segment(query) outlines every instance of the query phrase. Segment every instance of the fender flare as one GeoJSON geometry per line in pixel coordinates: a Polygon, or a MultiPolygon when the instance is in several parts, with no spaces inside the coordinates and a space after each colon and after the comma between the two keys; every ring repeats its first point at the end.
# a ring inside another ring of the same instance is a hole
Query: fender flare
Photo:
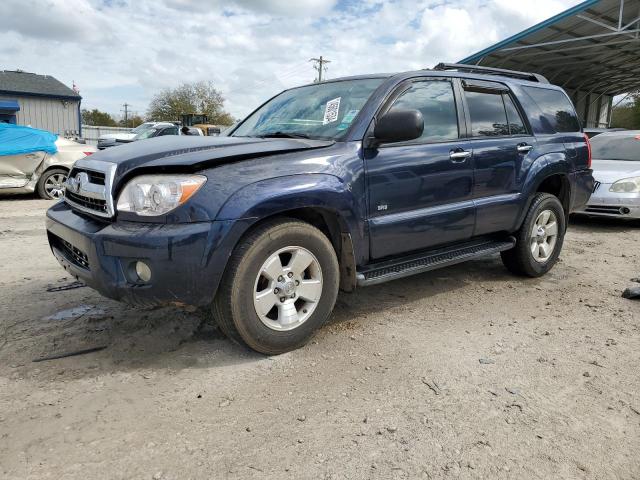
{"type": "Polygon", "coordinates": [[[519,229],[528,211],[534,196],[545,179],[555,175],[563,175],[569,178],[570,172],[570,164],[563,152],[552,152],[541,156],[535,159],[528,171],[526,177],[522,183],[521,191],[526,200],[517,219],[517,228],[519,229]]]}

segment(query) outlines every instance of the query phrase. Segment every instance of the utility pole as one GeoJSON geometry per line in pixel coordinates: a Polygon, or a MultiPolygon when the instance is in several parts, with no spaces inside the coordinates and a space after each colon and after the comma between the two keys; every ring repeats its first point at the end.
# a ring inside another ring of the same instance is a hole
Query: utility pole
{"type": "Polygon", "coordinates": [[[124,109],[124,123],[125,127],[128,127],[128,109],[130,106],[131,105],[125,102],[123,105],[124,109]]]}
{"type": "Polygon", "coordinates": [[[318,75],[317,82],[318,83],[322,82],[322,76],[323,72],[327,70],[326,64],[331,63],[330,60],[324,59],[322,55],[318,58],[312,58],[308,61],[314,62],[314,64],[313,68],[318,71],[318,75]]]}

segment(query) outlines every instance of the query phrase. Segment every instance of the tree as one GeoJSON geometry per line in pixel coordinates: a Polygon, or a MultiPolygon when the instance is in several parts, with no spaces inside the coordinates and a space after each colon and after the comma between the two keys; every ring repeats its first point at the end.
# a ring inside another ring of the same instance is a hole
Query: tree
{"type": "Polygon", "coordinates": [[[611,127],[615,127],[631,129],[640,129],[640,91],[629,94],[630,101],[618,106],[614,107],[612,111],[612,116],[611,127]]]}
{"type": "Polygon", "coordinates": [[[102,112],[97,109],[90,110],[86,109],[81,110],[82,122],[84,125],[95,126],[117,126],[117,124],[113,117],[109,114],[105,112],[102,112]]]}
{"type": "Polygon", "coordinates": [[[174,89],[168,88],[155,95],[151,101],[147,113],[147,118],[151,120],[164,121],[175,121],[180,120],[182,114],[195,113],[203,113],[207,115],[210,124],[230,125],[234,122],[232,116],[223,109],[224,100],[222,94],[216,90],[211,82],[203,81],[194,83],[186,83],[174,89]]]}

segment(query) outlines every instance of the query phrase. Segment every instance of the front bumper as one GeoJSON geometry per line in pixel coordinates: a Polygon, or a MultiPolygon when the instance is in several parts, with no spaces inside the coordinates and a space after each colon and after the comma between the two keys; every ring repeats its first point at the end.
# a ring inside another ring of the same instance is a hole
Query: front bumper
{"type": "Polygon", "coordinates": [[[182,304],[200,306],[207,305],[212,301],[232,248],[235,242],[230,233],[235,225],[230,221],[175,224],[159,224],[128,222],[118,222],[108,223],[76,212],[62,201],[48,209],[46,222],[49,242],[53,253],[61,265],[72,275],[107,297],[133,304],[150,305],[182,304]],[[151,268],[151,280],[143,283],[134,272],[136,261],[143,261],[151,268]]]}
{"type": "Polygon", "coordinates": [[[611,184],[600,183],[596,183],[596,186],[587,204],[575,213],[615,218],[640,219],[640,194],[636,193],[615,193],[609,191],[611,184]]]}

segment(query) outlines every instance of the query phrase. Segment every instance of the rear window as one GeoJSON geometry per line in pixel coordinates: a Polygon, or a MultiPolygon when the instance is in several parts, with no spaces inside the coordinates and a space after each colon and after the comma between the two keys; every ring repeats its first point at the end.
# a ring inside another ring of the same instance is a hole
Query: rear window
{"type": "Polygon", "coordinates": [[[551,129],[558,133],[569,132],[579,132],[581,128],[573,106],[565,94],[561,91],[541,88],[529,87],[524,87],[524,89],[535,102],[543,113],[542,121],[551,129]]]}
{"type": "Polygon", "coordinates": [[[591,139],[592,157],[595,159],[612,160],[635,161],[640,162],[640,135],[631,136],[623,135],[610,135],[602,134],[591,139]]]}

